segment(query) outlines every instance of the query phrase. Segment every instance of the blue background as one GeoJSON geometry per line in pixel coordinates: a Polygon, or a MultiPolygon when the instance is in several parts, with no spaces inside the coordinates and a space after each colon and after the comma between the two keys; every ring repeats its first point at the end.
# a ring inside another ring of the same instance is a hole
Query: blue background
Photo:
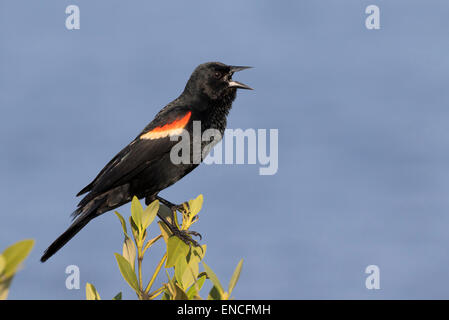
{"type": "MultiPolygon", "coordinates": [[[[122,290],[125,298],[136,298],[119,273],[113,253],[121,251],[122,239],[119,221],[111,212],[91,222],[79,235],[44,265],[37,261],[45,248],[69,225],[69,216],[78,201],[75,196],[122,147],[131,141],[164,105],[178,96],[195,66],[208,60],[256,67],[234,77],[257,90],[240,92],[228,120],[228,128],[279,128],[279,172],[272,176],[259,176],[257,165],[203,165],[161,195],[177,203],[204,194],[205,203],[195,230],[201,232],[209,248],[205,259],[226,285],[240,257],[245,259],[242,274],[233,296],[243,299],[303,299],[448,298],[449,178],[448,82],[449,78],[448,1],[389,1],[213,1],[5,1],[0,1],[0,198],[0,250],[22,238],[35,238],[36,246],[19,275],[14,280],[9,297],[13,299],[84,299],[84,283],[93,282],[105,300],[122,290]],[[381,30],[365,29],[365,8],[374,3],[381,9],[381,30]],[[65,8],[74,3],[81,9],[81,30],[67,31],[65,8]],[[371,264],[379,265],[381,290],[365,289],[365,267],[371,264]],[[72,263],[81,269],[81,290],[67,290],[65,268],[72,263]]],[[[162,254],[162,244],[145,261],[147,275],[162,254]]],[[[118,210],[128,217],[129,205],[118,210]]]]}

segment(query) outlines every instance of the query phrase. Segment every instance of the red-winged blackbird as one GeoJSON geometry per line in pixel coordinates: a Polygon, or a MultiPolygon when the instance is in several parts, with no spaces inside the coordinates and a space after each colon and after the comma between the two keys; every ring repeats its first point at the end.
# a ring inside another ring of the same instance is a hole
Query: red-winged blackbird
{"type": "MultiPolygon", "coordinates": [[[[192,138],[193,121],[201,121],[201,133],[208,129],[217,129],[222,135],[226,127],[227,116],[232,106],[238,88],[245,89],[252,89],[245,84],[232,80],[232,74],[250,67],[232,66],[217,62],[208,62],[200,65],[195,69],[187,83],[183,93],[176,99],[163,108],[156,116],[134,140],[122,150],[105,166],[94,180],[76,195],[88,194],[81,200],[73,214],[75,219],[71,226],[48,247],[41,259],[42,263],[53,255],[83,228],[92,219],[131,201],[134,195],[140,199],[145,198],[147,204],[157,199],[166,205],[172,208],[177,206],[158,196],[159,192],[175,183],[198,166],[197,162],[174,164],[170,158],[170,152],[173,146],[179,142],[169,137],[179,134],[183,130],[187,130],[192,138]]],[[[159,216],[170,228],[177,235],[185,241],[192,241],[188,234],[179,230],[168,222],[163,216],[159,216]]],[[[195,148],[190,147],[191,159],[195,148]]],[[[193,236],[198,234],[192,231],[193,236]]]]}

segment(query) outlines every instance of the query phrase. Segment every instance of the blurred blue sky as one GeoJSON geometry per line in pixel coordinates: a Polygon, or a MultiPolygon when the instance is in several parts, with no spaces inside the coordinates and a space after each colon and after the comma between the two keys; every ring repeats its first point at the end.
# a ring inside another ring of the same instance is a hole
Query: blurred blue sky
{"type": "MultiPolygon", "coordinates": [[[[93,282],[103,298],[111,298],[120,290],[126,298],[135,298],[119,274],[113,253],[121,251],[122,239],[119,222],[113,214],[106,214],[91,222],[81,233],[44,265],[37,261],[45,248],[69,225],[69,216],[78,201],[75,196],[122,147],[131,141],[164,105],[179,95],[194,67],[209,60],[256,67],[235,77],[257,89],[252,92],[240,92],[229,117],[228,128],[279,128],[279,172],[273,176],[258,176],[258,165],[203,165],[161,195],[177,203],[204,194],[205,203],[195,230],[201,232],[208,247],[206,261],[226,284],[240,258],[245,258],[242,275],[233,295],[238,298],[283,299],[361,299],[448,298],[449,232],[449,132],[448,127],[449,77],[448,2],[443,0],[299,1],[100,1],[74,0],[20,1],[4,0],[0,2],[0,195],[1,199],[0,250],[22,238],[35,238],[36,246],[11,288],[11,299],[84,299],[84,283],[93,282]],[[81,30],[69,31],[65,28],[65,8],[74,3],[81,9],[81,30]],[[381,30],[373,31],[365,29],[365,8],[374,3],[381,9],[381,30]],[[81,290],[65,289],[65,268],[74,263],[81,269],[81,290]],[[366,290],[364,269],[371,264],[380,266],[381,290],[366,290]]],[[[145,262],[150,271],[162,252],[161,246],[145,262]]],[[[129,205],[118,210],[129,216],[129,205]]]]}

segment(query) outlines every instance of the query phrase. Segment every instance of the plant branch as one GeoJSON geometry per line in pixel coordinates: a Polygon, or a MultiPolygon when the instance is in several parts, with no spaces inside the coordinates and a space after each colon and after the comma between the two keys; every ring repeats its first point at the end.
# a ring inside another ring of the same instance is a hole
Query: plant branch
{"type": "Polygon", "coordinates": [[[144,292],[147,293],[149,292],[154,282],[162,267],[164,262],[167,257],[167,253],[166,252],[160,261],[154,272],[152,277],[146,288],[144,292]]]}

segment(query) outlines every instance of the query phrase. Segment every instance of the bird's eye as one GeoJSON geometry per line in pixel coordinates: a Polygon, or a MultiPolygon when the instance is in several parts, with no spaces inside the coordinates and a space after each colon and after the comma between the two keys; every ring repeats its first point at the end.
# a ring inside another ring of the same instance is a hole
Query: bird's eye
{"type": "Polygon", "coordinates": [[[216,76],[214,77],[218,79],[221,78],[221,76],[222,76],[220,72],[215,72],[214,76],[216,76]]]}

